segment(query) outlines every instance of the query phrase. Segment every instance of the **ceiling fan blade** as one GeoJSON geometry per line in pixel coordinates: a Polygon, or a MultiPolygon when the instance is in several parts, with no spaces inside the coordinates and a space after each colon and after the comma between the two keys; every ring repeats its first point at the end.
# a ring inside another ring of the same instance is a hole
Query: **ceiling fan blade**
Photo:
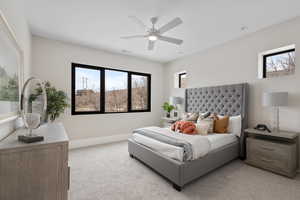
{"type": "Polygon", "coordinates": [[[131,19],[144,30],[146,30],[147,32],[148,28],[140,19],[135,16],[129,16],[130,20],[131,19]]]}
{"type": "Polygon", "coordinates": [[[154,43],[156,42],[152,41],[149,40],[148,45],[148,50],[153,50],[154,48],[154,43]]]}
{"type": "Polygon", "coordinates": [[[140,38],[144,38],[148,36],[146,35],[134,35],[132,36],[124,36],[120,38],[123,39],[129,39],[140,38]]]}
{"type": "Polygon", "coordinates": [[[162,34],[179,25],[183,22],[179,17],[178,17],[174,19],[168,23],[163,26],[158,30],[160,34],[162,34]]]}
{"type": "Polygon", "coordinates": [[[179,45],[183,43],[183,40],[169,37],[163,36],[158,36],[158,39],[164,41],[179,45]]]}

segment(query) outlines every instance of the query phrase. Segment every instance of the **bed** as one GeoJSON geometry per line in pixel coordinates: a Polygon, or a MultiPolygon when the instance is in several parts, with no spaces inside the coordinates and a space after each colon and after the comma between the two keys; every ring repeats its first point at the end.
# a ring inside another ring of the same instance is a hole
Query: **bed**
{"type": "Polygon", "coordinates": [[[211,139],[211,144],[215,146],[206,154],[196,159],[186,161],[180,158],[182,153],[180,148],[176,149],[172,145],[167,147],[163,144],[159,144],[159,141],[150,141],[149,138],[143,138],[141,135],[138,139],[133,136],[128,139],[128,150],[131,157],[139,160],[172,182],[175,189],[179,191],[188,183],[200,177],[217,168],[222,166],[231,161],[238,158],[243,159],[245,158],[245,138],[243,130],[247,127],[247,106],[248,87],[247,83],[238,84],[198,88],[190,88],[185,90],[185,112],[210,112],[222,115],[236,116],[241,115],[241,129],[238,137],[232,136],[223,136],[223,140],[218,136],[213,136],[211,139]],[[167,154],[161,152],[157,149],[148,147],[144,144],[148,142],[156,143],[158,149],[162,145],[165,150],[171,154],[174,154],[173,157],[167,154]],[[174,159],[177,155],[178,159],[174,159]]]}

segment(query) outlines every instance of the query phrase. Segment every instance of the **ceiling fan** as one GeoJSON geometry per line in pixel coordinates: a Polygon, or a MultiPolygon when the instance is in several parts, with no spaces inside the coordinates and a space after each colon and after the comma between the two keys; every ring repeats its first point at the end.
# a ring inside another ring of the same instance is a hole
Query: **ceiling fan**
{"type": "Polygon", "coordinates": [[[128,16],[133,20],[146,31],[146,35],[141,35],[125,36],[120,38],[124,39],[143,38],[147,38],[148,40],[148,50],[153,50],[154,48],[155,41],[159,40],[179,45],[183,43],[183,40],[175,38],[165,36],[161,35],[174,28],[182,23],[183,21],[178,17],[172,20],[168,23],[161,27],[159,29],[155,28],[155,25],[158,20],[158,18],[153,16],[150,20],[152,24],[152,28],[148,28],[141,20],[134,16],[128,16]]]}

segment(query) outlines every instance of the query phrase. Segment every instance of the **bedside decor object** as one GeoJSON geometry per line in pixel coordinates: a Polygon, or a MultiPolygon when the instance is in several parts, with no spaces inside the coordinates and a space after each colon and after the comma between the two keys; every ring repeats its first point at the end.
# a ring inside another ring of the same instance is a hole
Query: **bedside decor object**
{"type": "Polygon", "coordinates": [[[173,105],[175,106],[174,111],[174,116],[175,118],[178,117],[178,105],[181,105],[182,103],[182,99],[183,98],[179,97],[172,96],[170,99],[173,105]]]}
{"type": "Polygon", "coordinates": [[[162,123],[163,121],[162,126],[164,128],[170,128],[172,125],[174,123],[180,120],[179,119],[179,118],[164,117],[162,117],[162,123]]]}
{"type": "Polygon", "coordinates": [[[175,107],[168,102],[165,102],[162,107],[163,107],[163,108],[166,112],[166,117],[169,118],[170,118],[170,113],[175,107]]]}
{"type": "Polygon", "coordinates": [[[290,177],[294,177],[296,175],[298,166],[298,157],[297,153],[298,145],[298,133],[283,131],[276,132],[271,134],[266,131],[262,131],[255,129],[245,129],[246,141],[246,152],[247,156],[246,163],[256,167],[262,168],[273,172],[290,177]]]}
{"type": "Polygon", "coordinates": [[[288,92],[265,92],[263,95],[262,103],[263,101],[263,106],[274,107],[274,123],[273,128],[274,132],[278,132],[280,131],[279,120],[279,107],[286,106],[288,105],[288,92]]]}
{"type": "Polygon", "coordinates": [[[45,114],[47,107],[47,98],[45,89],[43,83],[39,79],[32,77],[27,80],[22,90],[20,105],[21,113],[22,117],[25,127],[29,130],[26,134],[18,136],[18,140],[26,143],[30,143],[40,141],[44,140],[43,136],[39,136],[32,133],[32,130],[37,128],[40,126],[41,122],[42,119],[45,114]],[[41,94],[36,94],[36,91],[40,89],[41,90],[41,94]]]}
{"type": "Polygon", "coordinates": [[[267,132],[271,133],[271,130],[266,126],[268,125],[262,124],[258,124],[253,128],[260,131],[269,131],[267,132]]]}

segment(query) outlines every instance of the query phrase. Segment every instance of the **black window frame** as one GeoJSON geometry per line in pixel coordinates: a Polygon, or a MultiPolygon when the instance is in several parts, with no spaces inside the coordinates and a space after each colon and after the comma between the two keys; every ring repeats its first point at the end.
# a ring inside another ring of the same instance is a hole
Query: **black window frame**
{"type": "Polygon", "coordinates": [[[71,63],[71,97],[71,114],[74,115],[100,114],[113,114],[126,113],[147,112],[151,112],[151,74],[147,73],[123,70],[105,67],[96,66],[84,64],[76,63],[71,63]],[[76,80],[76,72],[75,72],[77,67],[82,68],[88,69],[99,70],[100,72],[100,111],[76,111],[76,100],[75,96],[76,92],[75,90],[76,80]],[[111,70],[116,71],[123,72],[127,73],[127,90],[128,94],[127,101],[127,111],[121,112],[105,112],[105,70],[111,70]],[[135,110],[131,108],[132,106],[132,101],[131,103],[132,97],[131,98],[132,92],[132,87],[131,89],[132,83],[132,75],[136,75],[143,76],[147,77],[147,85],[148,99],[147,103],[148,103],[147,109],[139,110],[135,110]]]}
{"type": "Polygon", "coordinates": [[[263,56],[263,78],[268,78],[267,75],[267,58],[270,57],[277,55],[283,54],[291,52],[295,52],[297,50],[294,48],[286,50],[282,51],[279,51],[277,52],[264,55],[263,56]]]}
{"type": "Polygon", "coordinates": [[[179,73],[178,76],[179,81],[178,79],[179,83],[178,81],[179,84],[178,85],[179,88],[182,88],[182,77],[183,75],[187,75],[187,73],[185,72],[181,73],[179,73]]]}

